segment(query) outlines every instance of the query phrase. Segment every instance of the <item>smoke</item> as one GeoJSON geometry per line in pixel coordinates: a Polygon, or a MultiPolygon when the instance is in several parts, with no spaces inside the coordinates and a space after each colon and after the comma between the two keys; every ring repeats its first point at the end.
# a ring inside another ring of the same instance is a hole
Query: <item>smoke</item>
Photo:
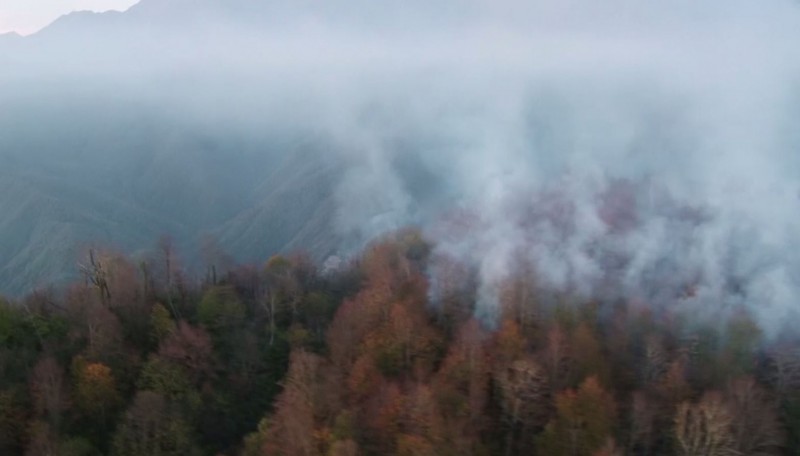
{"type": "MultiPolygon", "coordinates": [[[[149,108],[184,129],[225,138],[247,138],[251,169],[270,166],[254,152],[278,137],[313,138],[315,160],[335,163],[331,226],[344,253],[381,233],[410,224],[421,225],[436,244],[434,255],[453,257],[474,267],[479,275],[477,314],[489,321],[497,316],[497,288],[521,257],[534,266],[541,285],[583,296],[634,299],[712,319],[743,306],[751,310],[763,327],[775,333],[797,315],[800,279],[797,233],[800,223],[800,138],[795,126],[800,115],[800,61],[795,48],[800,39],[800,7],[789,1],[588,1],[416,1],[379,5],[369,1],[292,2],[145,0],[121,15],[76,15],[26,39],[24,46],[5,47],[13,71],[0,76],[0,100],[23,111],[35,100],[77,99],[149,108]],[[469,213],[467,226],[452,226],[453,213],[469,213]]],[[[431,270],[432,298],[436,301],[437,275],[431,270]]]]}
{"type": "MultiPolygon", "coordinates": [[[[400,77],[368,96],[344,131],[370,137],[355,146],[356,163],[339,187],[339,226],[343,233],[374,234],[394,224],[415,223],[426,226],[439,254],[475,266],[478,278],[477,314],[491,323],[497,316],[499,284],[512,273],[519,257],[533,265],[543,286],[589,298],[635,299],[706,322],[719,321],[742,308],[749,309],[767,333],[776,334],[797,317],[799,200],[798,143],[790,132],[797,117],[798,59],[790,47],[800,38],[800,11],[793,5],[778,2],[755,6],[744,2],[697,5],[679,1],[659,6],[620,1],[600,6],[587,2],[539,3],[527,8],[505,4],[470,28],[461,41],[434,41],[435,59],[425,52],[399,66],[400,77]],[[472,224],[461,231],[441,217],[455,206],[472,214],[472,224]],[[424,194],[416,194],[420,185],[429,187],[424,194]]],[[[431,274],[434,302],[439,288],[435,269],[431,274]]]]}

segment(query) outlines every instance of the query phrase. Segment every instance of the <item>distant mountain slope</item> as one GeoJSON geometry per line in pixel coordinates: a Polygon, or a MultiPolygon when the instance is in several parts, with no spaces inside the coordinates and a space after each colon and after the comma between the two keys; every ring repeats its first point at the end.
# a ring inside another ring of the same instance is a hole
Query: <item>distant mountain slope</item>
{"type": "Polygon", "coordinates": [[[153,160],[146,170],[134,176],[117,175],[118,185],[84,184],[78,175],[61,172],[52,174],[0,173],[0,288],[4,293],[15,295],[29,291],[32,287],[76,278],[78,255],[90,245],[119,248],[129,252],[152,247],[161,235],[169,234],[187,250],[197,249],[197,244],[209,234],[217,238],[222,248],[243,260],[258,261],[280,251],[303,248],[320,260],[335,250],[337,242],[332,223],[335,208],[332,198],[336,169],[333,165],[324,166],[307,153],[295,154],[289,149],[285,161],[271,172],[265,171],[260,181],[236,195],[235,174],[247,175],[247,162],[228,168],[229,175],[220,175],[220,164],[199,161],[182,167],[164,160],[153,160]]]}
{"type": "Polygon", "coordinates": [[[5,293],[16,294],[28,291],[30,287],[55,283],[74,278],[81,249],[90,245],[115,246],[129,251],[144,247],[161,233],[176,231],[177,227],[169,221],[136,207],[129,203],[80,186],[78,182],[56,181],[46,177],[31,176],[10,176],[4,173],[0,177],[0,233],[0,285],[5,293]]]}
{"type": "Polygon", "coordinates": [[[124,12],[78,12],[62,17],[38,33],[26,37],[10,34],[0,36],[0,219],[0,294],[20,295],[38,286],[63,283],[78,278],[77,261],[88,246],[112,247],[131,252],[151,250],[161,235],[171,235],[180,251],[194,251],[209,236],[216,238],[221,248],[246,261],[260,261],[277,252],[302,248],[320,260],[336,250],[334,190],[340,167],[313,142],[309,131],[287,131],[259,120],[259,116],[280,116],[280,109],[255,100],[260,86],[259,76],[213,63],[230,52],[224,44],[207,54],[216,41],[227,42],[221,23],[226,17],[237,23],[264,24],[265,12],[280,6],[276,3],[173,0],[145,0],[124,12]],[[192,67],[199,62],[208,68],[192,67]]]}
{"type": "Polygon", "coordinates": [[[262,260],[275,252],[285,250],[303,250],[320,260],[336,251],[337,243],[334,224],[335,215],[334,186],[340,170],[335,164],[319,160],[314,152],[306,150],[288,156],[266,179],[253,206],[232,218],[215,231],[221,244],[238,257],[250,261],[262,260]]]}

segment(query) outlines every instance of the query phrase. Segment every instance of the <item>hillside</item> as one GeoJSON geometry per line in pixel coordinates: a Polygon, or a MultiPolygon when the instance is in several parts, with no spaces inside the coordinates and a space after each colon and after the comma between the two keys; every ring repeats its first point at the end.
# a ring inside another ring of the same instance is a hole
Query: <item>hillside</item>
{"type": "Polygon", "coordinates": [[[0,300],[0,452],[6,454],[86,456],[215,455],[515,455],[519,454],[591,456],[733,454],[790,455],[800,443],[800,359],[796,335],[787,334],[771,341],[743,307],[726,318],[708,321],[677,308],[662,309],[638,300],[583,298],[542,286],[532,265],[520,263],[507,272],[494,313],[475,318],[481,298],[474,269],[446,256],[412,229],[383,236],[335,270],[320,271],[303,255],[276,256],[259,262],[263,267],[229,265],[226,273],[210,274],[198,285],[179,281],[182,271],[140,270],[126,257],[100,252],[95,255],[97,286],[78,283],[60,293],[39,293],[18,304],[0,300]]]}

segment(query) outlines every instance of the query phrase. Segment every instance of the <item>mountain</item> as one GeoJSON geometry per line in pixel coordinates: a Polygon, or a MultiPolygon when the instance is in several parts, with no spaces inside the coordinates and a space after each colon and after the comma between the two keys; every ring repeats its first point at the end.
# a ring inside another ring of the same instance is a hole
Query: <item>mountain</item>
{"type": "Polygon", "coordinates": [[[241,116],[258,125],[255,113],[267,109],[260,103],[240,113],[246,95],[224,107],[209,97],[233,78],[247,77],[247,71],[237,71],[222,77],[182,68],[178,71],[168,63],[187,41],[174,30],[198,25],[199,17],[219,10],[223,3],[178,1],[144,1],[123,13],[74,13],[63,17],[38,33],[27,37],[0,35],[0,48],[13,64],[0,78],[0,185],[0,291],[13,297],[50,283],[61,284],[76,278],[79,257],[90,245],[142,253],[153,247],[160,236],[169,234],[185,251],[197,251],[195,246],[210,235],[239,259],[259,262],[275,253],[305,247],[314,258],[321,259],[337,250],[333,196],[341,167],[321,153],[322,148],[308,131],[288,132],[272,125],[242,126],[241,116]],[[170,35],[163,47],[152,47],[161,33],[170,35]]]}
{"type": "MultiPolygon", "coordinates": [[[[87,115],[59,131],[55,126],[62,123],[61,113],[52,114],[59,119],[25,119],[18,113],[0,119],[0,129],[8,133],[0,139],[4,168],[0,173],[0,258],[0,289],[13,295],[23,293],[35,286],[74,279],[80,254],[90,246],[111,247],[133,252],[150,248],[161,235],[169,235],[188,251],[209,234],[219,239],[221,246],[243,260],[260,260],[274,253],[302,245],[312,247],[315,258],[334,252],[336,241],[331,221],[334,210],[332,198],[337,168],[313,157],[313,152],[299,140],[247,145],[233,139],[204,134],[193,128],[180,128],[163,123],[137,122],[129,118],[116,118],[108,111],[104,120],[87,115]]],[[[126,109],[116,105],[110,110],[117,113],[126,109]]],[[[75,108],[75,112],[91,112],[91,108],[75,108]]]]}

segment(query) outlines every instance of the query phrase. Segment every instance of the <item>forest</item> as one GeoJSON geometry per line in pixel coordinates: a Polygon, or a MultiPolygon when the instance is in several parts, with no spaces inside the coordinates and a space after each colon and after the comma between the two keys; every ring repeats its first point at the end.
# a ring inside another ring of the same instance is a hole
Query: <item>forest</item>
{"type": "Polygon", "coordinates": [[[634,300],[595,301],[537,285],[536,272],[524,264],[516,265],[499,286],[495,315],[476,315],[475,270],[468,264],[433,253],[432,242],[410,227],[376,239],[357,255],[334,266],[321,267],[304,254],[276,255],[259,264],[236,265],[211,257],[201,278],[188,274],[168,239],[160,242],[153,257],[141,262],[110,250],[89,250],[80,266],[84,279],[63,289],[41,289],[15,301],[0,299],[0,454],[81,456],[220,455],[587,455],[795,455],[800,447],[800,346],[792,336],[766,336],[744,308],[716,321],[696,321],[692,315],[634,300]],[[436,281],[437,298],[431,298],[432,281],[436,281]]]}

